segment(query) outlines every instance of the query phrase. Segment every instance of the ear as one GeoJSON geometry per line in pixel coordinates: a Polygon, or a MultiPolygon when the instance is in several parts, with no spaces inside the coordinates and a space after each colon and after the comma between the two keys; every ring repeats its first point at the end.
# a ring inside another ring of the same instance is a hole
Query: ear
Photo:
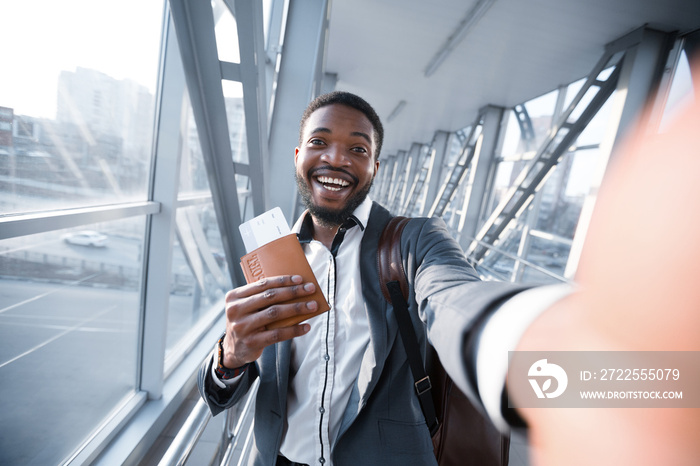
{"type": "Polygon", "coordinates": [[[295,150],[294,162],[295,166],[296,166],[298,158],[299,150],[300,150],[299,147],[296,147],[295,150]]]}
{"type": "Polygon", "coordinates": [[[374,176],[376,176],[380,166],[380,161],[378,160],[375,161],[374,172],[374,176]]]}

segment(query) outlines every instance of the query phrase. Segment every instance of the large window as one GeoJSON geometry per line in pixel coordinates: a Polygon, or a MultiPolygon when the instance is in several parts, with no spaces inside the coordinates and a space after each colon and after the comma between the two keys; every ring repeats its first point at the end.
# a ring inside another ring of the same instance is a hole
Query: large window
{"type": "Polygon", "coordinates": [[[3,47],[0,81],[0,216],[13,221],[13,234],[4,231],[0,245],[0,412],[0,464],[46,465],[64,462],[138,390],[143,286],[143,271],[148,215],[121,207],[148,201],[156,95],[164,0],[128,0],[113,2],[27,0],[19,2],[4,2],[0,9],[0,37],[3,47]],[[92,214],[104,221],[90,221],[92,214]]]}
{"type": "Polygon", "coordinates": [[[136,218],[4,240],[0,244],[0,268],[2,272],[0,306],[0,410],[3,414],[0,423],[0,464],[56,464],[70,454],[136,387],[141,274],[144,218],[136,218]]]}
{"type": "MultiPolygon", "coordinates": [[[[535,282],[555,282],[564,277],[569,254],[583,205],[591,187],[592,174],[598,164],[600,143],[604,136],[609,116],[609,104],[603,105],[573,144],[563,154],[527,208],[503,234],[497,248],[485,258],[482,267],[500,279],[535,282]]],[[[531,132],[524,131],[514,111],[509,115],[504,128],[504,136],[488,208],[484,212],[484,219],[489,216],[509,193],[515,181],[522,171],[528,169],[537,153],[557,122],[557,99],[561,99],[562,104],[559,112],[581,88],[583,79],[522,104],[520,116],[527,115],[531,132]]],[[[584,97],[572,114],[570,120],[587,105],[589,100],[584,97]]]]}

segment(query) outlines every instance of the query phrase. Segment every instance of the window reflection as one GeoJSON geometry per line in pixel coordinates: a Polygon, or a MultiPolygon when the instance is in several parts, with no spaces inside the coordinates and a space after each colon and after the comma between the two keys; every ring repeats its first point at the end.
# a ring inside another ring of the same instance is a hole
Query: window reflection
{"type": "Polygon", "coordinates": [[[154,100],[163,2],[158,0],[110,3],[67,0],[62,2],[10,2],[0,13],[0,17],[13,18],[0,28],[6,43],[13,38],[21,38],[3,50],[3,71],[0,75],[0,213],[14,213],[103,204],[121,201],[146,200],[154,110],[154,100]],[[134,21],[138,24],[126,36],[120,26],[134,21]],[[94,23],[85,21],[86,17],[111,19],[94,23]]]}
{"type": "Polygon", "coordinates": [[[136,218],[4,240],[0,244],[0,342],[0,410],[3,414],[0,424],[0,464],[57,464],[81,444],[122,399],[134,392],[136,378],[144,218],[136,218]]]}
{"type": "Polygon", "coordinates": [[[0,114],[6,125],[0,126],[0,177],[3,181],[0,188],[2,211],[8,213],[101,204],[118,200],[146,199],[152,132],[153,108],[153,96],[146,87],[129,80],[118,80],[98,71],[79,67],[74,71],[62,71],[58,79],[56,119],[40,118],[15,113],[14,108],[0,107],[0,114]]]}

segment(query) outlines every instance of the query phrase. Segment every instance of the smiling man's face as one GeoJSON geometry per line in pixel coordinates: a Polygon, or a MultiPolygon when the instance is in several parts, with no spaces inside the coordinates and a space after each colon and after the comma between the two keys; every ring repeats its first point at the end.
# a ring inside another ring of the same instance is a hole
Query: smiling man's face
{"type": "Polygon", "coordinates": [[[300,145],[295,151],[296,178],[298,189],[304,203],[316,220],[327,226],[337,226],[342,224],[365,199],[370,189],[379,164],[374,155],[376,146],[374,136],[374,129],[368,118],[360,111],[342,104],[331,104],[318,109],[310,115],[304,126],[300,145]]]}

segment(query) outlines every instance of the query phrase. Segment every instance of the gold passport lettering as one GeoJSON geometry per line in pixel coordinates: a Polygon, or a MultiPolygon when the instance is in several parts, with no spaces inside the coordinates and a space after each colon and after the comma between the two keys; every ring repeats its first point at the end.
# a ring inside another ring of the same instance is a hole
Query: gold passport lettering
{"type": "Polygon", "coordinates": [[[247,283],[252,283],[264,278],[281,275],[300,275],[304,282],[310,282],[314,284],[316,289],[312,295],[304,295],[284,302],[289,303],[305,302],[313,300],[319,304],[316,312],[312,314],[297,315],[277,321],[267,325],[268,329],[293,325],[326,311],[330,308],[321,290],[301,247],[296,235],[293,233],[268,243],[241,257],[241,264],[247,283]]]}
{"type": "Polygon", "coordinates": [[[265,275],[263,273],[262,266],[258,258],[257,254],[253,254],[247,259],[248,267],[252,276],[254,280],[257,280],[265,278],[265,275]]]}

